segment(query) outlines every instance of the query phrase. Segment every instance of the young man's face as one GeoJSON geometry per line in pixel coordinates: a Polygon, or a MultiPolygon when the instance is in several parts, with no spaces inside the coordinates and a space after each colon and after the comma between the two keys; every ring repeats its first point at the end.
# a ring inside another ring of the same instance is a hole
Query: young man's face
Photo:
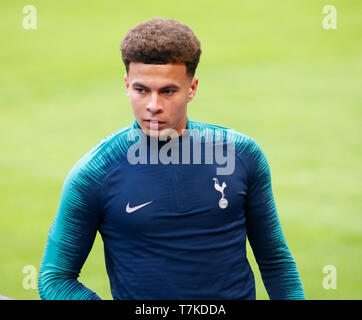
{"type": "Polygon", "coordinates": [[[141,128],[147,135],[154,136],[161,136],[170,135],[170,129],[175,130],[179,136],[182,134],[182,130],[186,128],[187,114],[187,103],[191,101],[196,93],[198,82],[197,78],[191,78],[186,72],[186,67],[184,63],[172,63],[159,65],[131,62],[129,66],[129,70],[125,78],[127,92],[135,118],[141,128]]]}

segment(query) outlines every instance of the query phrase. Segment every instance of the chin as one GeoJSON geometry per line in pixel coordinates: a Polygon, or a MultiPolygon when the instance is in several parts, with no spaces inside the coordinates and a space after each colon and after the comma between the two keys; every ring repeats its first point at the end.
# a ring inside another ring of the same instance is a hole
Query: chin
{"type": "Polygon", "coordinates": [[[173,129],[169,128],[166,128],[158,130],[152,130],[146,127],[147,128],[143,128],[144,133],[149,136],[152,137],[158,137],[162,139],[162,138],[173,137],[178,136],[177,131],[173,129]]]}
{"type": "Polygon", "coordinates": [[[149,130],[149,128],[146,132],[147,135],[151,137],[159,137],[161,135],[160,131],[154,130],[149,130]]]}

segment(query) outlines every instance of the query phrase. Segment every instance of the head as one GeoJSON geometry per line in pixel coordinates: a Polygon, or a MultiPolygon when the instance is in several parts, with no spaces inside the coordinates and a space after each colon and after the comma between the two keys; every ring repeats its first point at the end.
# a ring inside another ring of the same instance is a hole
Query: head
{"type": "Polygon", "coordinates": [[[140,127],[146,134],[154,136],[167,135],[171,128],[178,135],[182,134],[182,130],[186,128],[187,114],[187,105],[195,96],[198,84],[198,79],[195,75],[201,52],[200,43],[190,28],[174,20],[161,18],[156,18],[141,23],[129,31],[124,38],[121,45],[122,58],[127,72],[124,78],[126,85],[127,94],[130,100],[134,115],[140,127]]]}

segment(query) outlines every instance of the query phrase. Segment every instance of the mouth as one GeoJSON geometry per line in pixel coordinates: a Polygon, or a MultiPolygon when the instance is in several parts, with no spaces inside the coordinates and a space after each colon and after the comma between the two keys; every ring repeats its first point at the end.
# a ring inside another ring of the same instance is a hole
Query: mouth
{"type": "Polygon", "coordinates": [[[157,130],[165,126],[166,124],[166,122],[157,120],[152,120],[148,119],[150,120],[144,120],[144,122],[147,128],[151,129],[152,130],[157,130]]]}

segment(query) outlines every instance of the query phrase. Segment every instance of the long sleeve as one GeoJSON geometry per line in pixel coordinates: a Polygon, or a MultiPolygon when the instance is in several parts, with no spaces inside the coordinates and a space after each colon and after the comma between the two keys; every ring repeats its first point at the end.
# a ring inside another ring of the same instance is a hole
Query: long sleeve
{"type": "Polygon", "coordinates": [[[95,293],[77,281],[81,269],[92,247],[96,235],[98,223],[97,208],[97,197],[95,193],[94,183],[90,176],[79,162],[71,171],[66,179],[63,187],[60,201],[57,213],[49,231],[48,238],[40,269],[38,282],[39,294],[42,299],[53,300],[77,300],[100,299],[95,293]]]}
{"type": "Polygon", "coordinates": [[[305,299],[304,290],[297,269],[296,264],[288,247],[282,231],[273,195],[271,183],[270,169],[266,158],[259,146],[254,142],[252,149],[251,173],[248,179],[249,188],[246,206],[247,226],[247,236],[260,270],[263,281],[270,298],[279,300],[284,299],[305,299]]]}

